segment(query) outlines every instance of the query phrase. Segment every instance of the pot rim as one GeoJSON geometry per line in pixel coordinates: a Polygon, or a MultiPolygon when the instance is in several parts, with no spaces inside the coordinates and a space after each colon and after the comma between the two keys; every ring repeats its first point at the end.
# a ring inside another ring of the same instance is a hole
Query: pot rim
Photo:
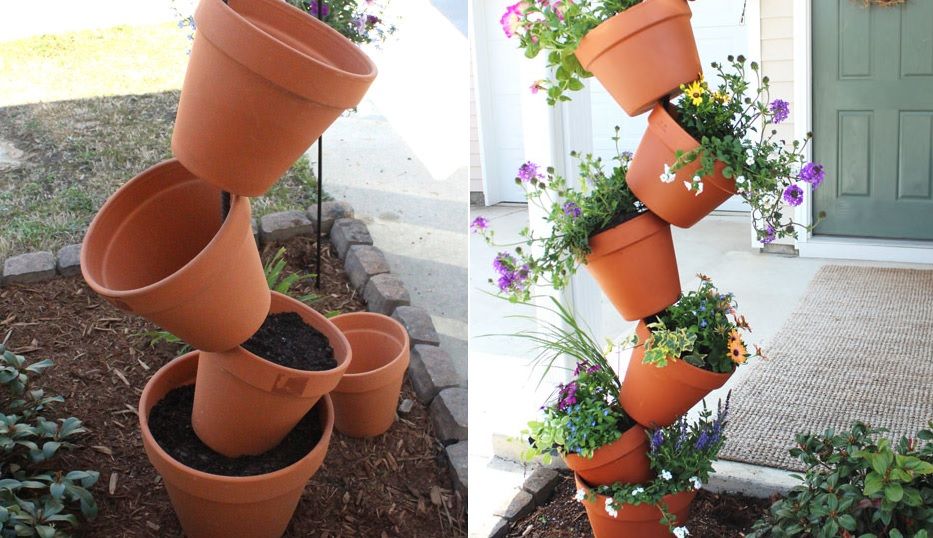
{"type": "MultiPolygon", "coordinates": [[[[669,357],[670,363],[666,366],[657,369],[662,370],[670,369],[671,377],[681,383],[697,388],[707,390],[712,384],[715,388],[723,385],[735,372],[735,368],[731,373],[716,373],[690,364],[681,358],[671,361],[669,357]]],[[[644,342],[650,337],[651,333],[643,320],[639,320],[635,331],[642,343],[635,348],[642,353],[632,353],[632,360],[642,361],[644,352],[644,342]]],[[[646,365],[656,368],[654,365],[646,365]]]]}
{"type": "MultiPolygon", "coordinates": [[[[584,499],[584,503],[591,504],[598,510],[597,514],[603,517],[612,519],[621,522],[637,522],[652,521],[655,517],[660,518],[660,511],[654,505],[642,504],[624,504],[618,511],[620,517],[612,518],[605,510],[605,500],[609,497],[596,493],[596,499],[593,504],[584,499]],[[624,515],[635,517],[622,517],[624,515]]],[[[678,512],[691,504],[697,494],[697,490],[686,490],[666,495],[661,499],[672,513],[678,512]]],[[[583,480],[578,474],[574,472],[574,477],[577,488],[583,490],[588,494],[592,491],[592,487],[583,480]]]]}
{"type": "MultiPolygon", "coordinates": [[[[88,249],[91,242],[87,239],[96,233],[101,221],[119,200],[148,181],[160,180],[153,175],[163,171],[174,179],[181,175],[188,175],[183,181],[194,180],[210,183],[197,176],[176,159],[171,158],[151,166],[131,179],[111,195],[100,208],[86,231],[79,256],[79,260],[83,278],[94,291],[103,296],[117,299],[132,298],[142,296],[164,287],[184,277],[206,258],[209,252],[219,248],[219,243],[227,240],[227,236],[234,234],[241,218],[250,221],[251,210],[249,198],[230,193],[230,209],[227,216],[209,242],[190,260],[170,274],[159,280],[138,288],[123,290],[112,289],[102,284],[90,270],[88,249]],[[245,211],[245,218],[239,215],[245,211]]],[[[163,192],[179,187],[180,183],[164,184],[158,191],[163,192]]],[[[135,210],[126,214],[121,223],[121,227],[136,214],[135,210]]],[[[148,312],[143,309],[139,312],[148,312]]]]}
{"type": "MultiPolygon", "coordinates": [[[[152,435],[148,425],[148,413],[145,408],[156,381],[168,375],[169,369],[186,366],[185,362],[194,362],[198,360],[200,351],[192,351],[174,359],[160,368],[148,381],[139,400],[137,408],[141,435],[146,439],[158,457],[177,471],[184,473],[196,479],[239,485],[275,481],[291,474],[322,450],[326,450],[329,444],[333,429],[335,417],[333,404],[329,395],[323,395],[320,400],[324,407],[319,413],[323,426],[322,435],[317,444],[302,458],[288,466],[269,473],[247,476],[228,476],[209,473],[195,469],[176,460],[162,448],[152,435]]],[[[195,383],[193,376],[190,383],[179,384],[171,388],[177,388],[195,383]]],[[[158,403],[153,401],[152,406],[158,403]]]]}
{"type": "Polygon", "coordinates": [[[665,228],[670,229],[670,225],[648,209],[641,213],[609,229],[596,234],[589,239],[590,253],[585,261],[589,263],[594,259],[607,256],[618,250],[622,249],[664,231],[665,228]]]}
{"type": "Polygon", "coordinates": [[[591,458],[587,458],[575,453],[566,453],[563,458],[567,461],[569,467],[573,461],[572,468],[584,471],[606,465],[631,453],[648,444],[648,439],[645,428],[635,423],[612,442],[597,448],[591,458]]]}
{"type": "MultiPolygon", "coordinates": [[[[353,385],[364,382],[370,378],[377,378],[386,374],[390,374],[397,369],[405,370],[410,360],[410,339],[407,331],[401,323],[391,317],[372,312],[351,312],[336,316],[330,319],[342,334],[365,331],[383,334],[399,344],[399,351],[394,358],[380,367],[362,372],[344,374],[335,391],[342,392],[359,392],[353,389],[358,387],[348,387],[342,386],[346,383],[353,385]],[[388,323],[397,334],[391,333],[365,321],[366,320],[378,320],[378,323],[388,323]],[[362,327],[343,328],[341,322],[350,322],[361,319],[366,325],[362,327]]],[[[391,379],[380,385],[388,384],[391,379]]],[[[373,390],[371,387],[364,391],[373,390]]]]}

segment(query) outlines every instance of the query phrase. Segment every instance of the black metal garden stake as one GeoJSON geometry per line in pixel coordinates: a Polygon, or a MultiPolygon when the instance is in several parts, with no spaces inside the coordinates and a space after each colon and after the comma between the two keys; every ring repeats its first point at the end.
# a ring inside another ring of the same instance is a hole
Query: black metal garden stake
{"type": "MultiPolygon", "coordinates": [[[[323,154],[322,150],[323,138],[323,133],[317,141],[318,152],[317,175],[317,211],[316,234],[315,282],[315,287],[320,290],[321,280],[322,233],[322,191],[323,175],[322,158],[323,154]]],[[[317,0],[317,16],[319,20],[323,21],[323,0],[317,0]]]]}

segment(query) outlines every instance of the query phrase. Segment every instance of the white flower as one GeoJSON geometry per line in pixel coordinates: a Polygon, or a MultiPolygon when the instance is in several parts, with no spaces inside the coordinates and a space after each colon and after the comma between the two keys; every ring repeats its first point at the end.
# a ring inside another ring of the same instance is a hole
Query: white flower
{"type": "Polygon", "coordinates": [[[693,485],[694,489],[698,490],[702,488],[702,482],[698,477],[694,476],[689,479],[690,483],[693,485]]]}
{"type": "Polygon", "coordinates": [[[672,474],[667,470],[662,470],[659,476],[664,480],[669,482],[672,478],[672,474]]]}
{"type": "Polygon", "coordinates": [[[618,512],[614,506],[614,500],[611,498],[606,498],[605,509],[608,515],[614,518],[617,518],[618,512]]]}
{"type": "Polygon", "coordinates": [[[746,164],[750,166],[754,164],[755,162],[755,157],[754,153],[751,149],[747,149],[746,151],[747,155],[746,164]]]}
{"type": "Polygon", "coordinates": [[[660,180],[665,183],[672,183],[675,179],[675,174],[671,172],[670,166],[666,163],[664,166],[664,172],[660,176],[660,180]]]}
{"type": "Polygon", "coordinates": [[[639,495],[645,491],[644,488],[640,487],[638,487],[633,490],[632,490],[631,494],[633,497],[639,495]]]}
{"type": "Polygon", "coordinates": [[[745,183],[746,179],[744,175],[740,175],[736,177],[735,181],[736,183],[741,185],[741,184],[745,183]]]}
{"type": "Polygon", "coordinates": [[[703,191],[704,185],[702,182],[698,182],[696,188],[695,196],[699,196],[703,191]]]}
{"type": "Polygon", "coordinates": [[[684,538],[690,535],[690,533],[687,527],[681,526],[682,527],[677,527],[673,529],[673,533],[676,538],[684,538]]]}
{"type": "Polygon", "coordinates": [[[700,180],[699,176],[695,176],[693,181],[684,181],[684,184],[688,191],[693,191],[695,194],[695,196],[699,196],[703,191],[704,183],[700,180]]]}
{"type": "Polygon", "coordinates": [[[578,489],[574,498],[577,502],[582,502],[585,498],[586,494],[584,490],[582,489],[578,489]]]}

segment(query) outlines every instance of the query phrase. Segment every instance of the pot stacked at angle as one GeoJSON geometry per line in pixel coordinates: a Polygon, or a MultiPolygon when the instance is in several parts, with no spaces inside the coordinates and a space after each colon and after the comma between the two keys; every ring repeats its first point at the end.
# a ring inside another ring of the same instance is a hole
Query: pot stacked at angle
{"type": "Polygon", "coordinates": [[[353,436],[377,436],[390,428],[408,358],[409,339],[403,327],[386,316],[349,314],[332,321],[298,301],[269,290],[251,228],[250,197],[264,194],[343,111],[357,105],[376,76],[376,66],[355,45],[320,21],[280,0],[202,0],[194,16],[198,27],[180,100],[171,146],[176,158],[157,164],[126,183],[103,205],[89,228],[81,252],[82,273],[93,290],[118,307],[148,319],[197,349],[164,365],[147,384],[138,405],[144,448],[162,478],[186,535],[192,538],[275,537],[283,535],[308,481],[324,461],[333,428],[353,436]],[[269,457],[296,436],[307,444],[306,430],[317,432],[316,442],[281,468],[231,475],[200,470],[180,461],[157,435],[154,408],[180,398],[187,386],[191,424],[177,424],[178,431],[190,430],[211,451],[213,463],[233,461],[239,456],[269,457]],[[318,336],[331,364],[322,370],[292,368],[255,354],[245,348],[275,315],[295,315],[303,330],[318,336]]]}

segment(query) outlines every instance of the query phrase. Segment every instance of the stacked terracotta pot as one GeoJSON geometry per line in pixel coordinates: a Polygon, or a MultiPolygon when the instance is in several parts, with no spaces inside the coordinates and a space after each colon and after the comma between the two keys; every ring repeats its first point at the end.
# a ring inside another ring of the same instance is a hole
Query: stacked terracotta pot
{"type": "MultiPolygon", "coordinates": [[[[663,182],[659,178],[676,159],[676,151],[690,151],[700,146],[671,116],[668,100],[701,74],[700,61],[690,21],[692,15],[687,0],[646,0],[603,22],[583,38],[575,54],[584,68],[592,73],[629,116],[650,112],[647,129],[633,157],[626,177],[630,189],[649,210],[591,238],[587,268],[624,319],[638,322],[637,333],[641,344],[651,337],[644,320],[664,310],[679,298],[681,290],[670,226],[691,227],[735,193],[734,183],[721,176],[722,165],[717,167],[716,176],[702,178],[706,188],[699,194],[684,188],[684,182],[693,180],[699,161],[678,171],[673,181],[663,182]]],[[[632,354],[623,383],[620,400],[627,414],[639,423],[614,443],[600,448],[591,460],[568,455],[567,464],[575,470],[578,487],[588,492],[591,487],[617,482],[641,483],[652,479],[647,464],[648,445],[644,429],[669,426],[730,376],[709,372],[680,360],[671,360],[665,368],[643,364],[644,346],[638,346],[632,354]]],[[[605,497],[585,504],[595,537],[659,537],[672,535],[667,526],[660,523],[661,512],[653,506],[626,506],[613,518],[605,512],[605,497]]],[[[666,497],[665,502],[680,524],[687,518],[695,492],[685,492],[666,497]]]]}
{"type": "Polygon", "coordinates": [[[103,205],[87,232],[81,254],[82,273],[89,286],[114,305],[152,321],[197,349],[161,367],[144,389],[138,411],[145,450],[162,478],[186,535],[193,538],[282,536],[308,481],[322,463],[334,428],[353,436],[377,436],[391,427],[410,346],[405,329],[392,319],[374,314],[347,314],[330,320],[300,302],[269,290],[251,228],[250,196],[262,195],[343,111],[358,104],[376,75],[376,67],[364,53],[337,32],[307,14],[279,0],[202,0],[195,14],[198,29],[180,99],[171,146],[176,158],[157,164],[126,183],[103,205]],[[171,390],[194,383],[192,428],[203,443],[226,458],[262,454],[276,446],[308,413],[315,413],[323,432],[318,444],[296,463],[272,473],[238,477],[207,474],[180,463],[158,444],[149,429],[149,412],[171,390]],[[296,312],[304,323],[323,334],[333,350],[337,366],[326,371],[305,371],[278,365],[241,347],[272,313],[296,312]]]}

